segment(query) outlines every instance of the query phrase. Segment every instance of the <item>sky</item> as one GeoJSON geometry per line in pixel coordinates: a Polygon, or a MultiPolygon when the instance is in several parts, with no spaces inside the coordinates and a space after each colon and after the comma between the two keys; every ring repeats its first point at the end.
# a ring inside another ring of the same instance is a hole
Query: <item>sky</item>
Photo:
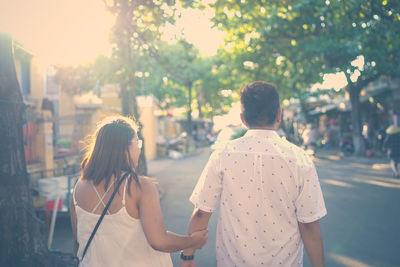
{"type": "MultiPolygon", "coordinates": [[[[92,60],[99,54],[109,55],[112,46],[108,43],[110,31],[114,23],[114,17],[106,11],[102,0],[0,0],[0,31],[6,32],[10,34],[36,55],[45,63],[49,64],[78,65],[92,60]]],[[[215,53],[223,38],[223,33],[211,29],[212,25],[208,18],[213,15],[209,10],[203,13],[197,10],[182,10],[182,19],[177,22],[177,27],[169,26],[165,28],[163,39],[167,40],[183,31],[187,39],[200,49],[201,54],[210,55],[215,53]]]]}
{"type": "Polygon", "coordinates": [[[10,1],[4,0],[0,0],[0,31],[7,32],[29,49],[40,59],[48,63],[57,63],[66,65],[77,64],[94,59],[98,53],[105,52],[110,49],[108,42],[109,30],[113,24],[114,20],[112,16],[107,13],[101,0],[14,0],[10,1]]]}

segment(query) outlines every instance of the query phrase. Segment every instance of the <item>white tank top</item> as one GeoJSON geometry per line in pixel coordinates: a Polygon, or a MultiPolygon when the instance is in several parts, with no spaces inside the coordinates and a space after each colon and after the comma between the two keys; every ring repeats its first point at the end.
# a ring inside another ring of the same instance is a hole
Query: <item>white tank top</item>
{"type": "MultiPolygon", "coordinates": [[[[154,250],[149,244],[145,236],[140,220],[132,217],[128,214],[125,205],[125,195],[127,188],[127,179],[124,186],[122,204],[122,208],[116,213],[105,215],[87,251],[84,259],[79,264],[80,267],[123,267],[127,266],[150,267],[158,266],[163,267],[173,267],[169,253],[165,253],[154,250]]],[[[83,251],[90,236],[100,216],[99,214],[95,214],[87,211],[78,206],[75,197],[75,189],[73,196],[77,219],[77,236],[79,247],[77,255],[80,260],[82,257],[83,251]]],[[[103,202],[104,194],[99,202],[103,202]]]]}

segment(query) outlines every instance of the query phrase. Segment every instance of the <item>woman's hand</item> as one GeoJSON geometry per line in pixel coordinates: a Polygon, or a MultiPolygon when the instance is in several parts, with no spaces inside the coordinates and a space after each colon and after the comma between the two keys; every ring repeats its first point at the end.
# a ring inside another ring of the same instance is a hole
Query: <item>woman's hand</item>
{"type": "Polygon", "coordinates": [[[192,248],[195,249],[200,249],[204,246],[208,239],[208,230],[207,229],[203,230],[202,230],[194,232],[189,236],[193,239],[194,243],[192,248]]]}

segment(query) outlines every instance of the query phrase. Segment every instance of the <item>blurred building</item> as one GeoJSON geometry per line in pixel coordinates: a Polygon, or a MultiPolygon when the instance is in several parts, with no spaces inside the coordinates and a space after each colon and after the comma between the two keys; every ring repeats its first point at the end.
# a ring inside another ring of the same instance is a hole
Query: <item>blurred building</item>
{"type": "MultiPolygon", "coordinates": [[[[360,113],[362,129],[362,133],[365,139],[368,148],[376,150],[376,148],[380,149],[382,141],[382,134],[388,125],[396,123],[396,119],[400,113],[400,80],[392,79],[381,77],[381,78],[367,85],[360,93],[360,113]]],[[[347,92],[342,96],[321,101],[312,108],[308,110],[308,114],[309,120],[314,122],[318,125],[320,132],[325,132],[328,127],[329,122],[334,122],[340,129],[341,136],[351,136],[352,127],[351,118],[351,108],[350,98],[347,92]]]]}
{"type": "MultiPolygon", "coordinates": [[[[67,124],[60,130],[64,137],[69,136],[72,140],[77,138],[81,140],[95,131],[97,123],[108,116],[121,114],[121,110],[120,87],[116,84],[106,84],[97,90],[99,94],[95,94],[94,90],[78,96],[71,96],[66,93],[62,93],[61,113],[60,111],[61,118],[69,117],[74,118],[74,122],[70,128],[67,124]]],[[[138,105],[140,117],[139,120],[143,126],[142,133],[144,141],[146,159],[151,160],[156,157],[156,143],[158,128],[157,117],[153,114],[156,106],[156,101],[153,96],[138,96],[136,100],[138,105]]]]}
{"type": "Polygon", "coordinates": [[[35,168],[54,168],[53,153],[52,117],[54,110],[52,104],[46,100],[46,74],[45,70],[40,64],[38,60],[33,53],[16,40],[13,40],[14,50],[14,62],[17,76],[24,102],[26,106],[26,121],[23,129],[26,160],[28,164],[35,164],[35,168]]]}

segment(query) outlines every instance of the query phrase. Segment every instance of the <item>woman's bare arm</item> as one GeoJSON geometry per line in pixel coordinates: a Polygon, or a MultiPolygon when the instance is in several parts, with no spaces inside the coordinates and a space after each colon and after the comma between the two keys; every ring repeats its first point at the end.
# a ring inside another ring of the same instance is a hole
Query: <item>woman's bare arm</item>
{"type": "Polygon", "coordinates": [[[206,243],[208,235],[208,230],[205,230],[194,233],[189,236],[181,235],[172,232],[166,231],[161,210],[158,190],[152,181],[146,178],[141,178],[140,181],[141,185],[139,205],[139,216],[146,237],[149,243],[154,249],[165,252],[174,252],[191,247],[196,248],[201,248],[206,243]]]}

